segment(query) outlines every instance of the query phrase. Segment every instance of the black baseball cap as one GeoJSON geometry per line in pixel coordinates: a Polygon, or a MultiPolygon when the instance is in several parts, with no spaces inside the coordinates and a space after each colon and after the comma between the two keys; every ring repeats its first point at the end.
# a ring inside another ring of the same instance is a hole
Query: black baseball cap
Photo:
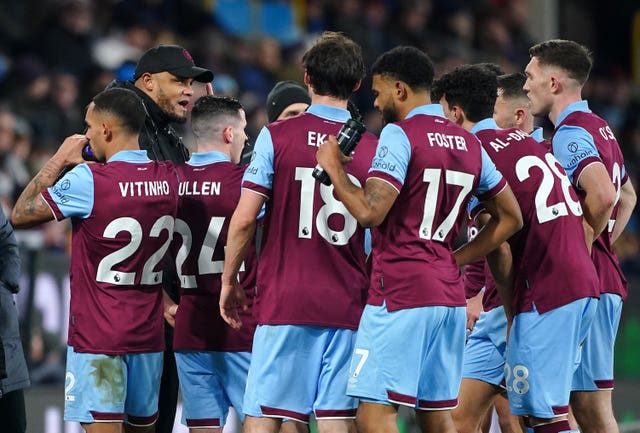
{"type": "Polygon", "coordinates": [[[214,74],[209,70],[195,66],[193,58],[187,50],[177,45],[159,45],[146,51],[137,63],[134,74],[134,81],[141,77],[145,73],[151,73],[168,72],[177,77],[184,78],[192,78],[196,81],[205,83],[213,81],[214,74]]]}

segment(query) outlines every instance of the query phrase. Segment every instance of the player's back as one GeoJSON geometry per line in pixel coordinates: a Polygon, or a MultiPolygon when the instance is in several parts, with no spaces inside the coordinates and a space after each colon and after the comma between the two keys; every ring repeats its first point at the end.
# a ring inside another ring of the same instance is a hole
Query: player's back
{"type": "Polygon", "coordinates": [[[76,351],[110,354],[161,351],[164,347],[162,307],[162,261],[171,241],[177,206],[177,179],[175,169],[170,162],[151,162],[139,163],[115,161],[105,164],[90,164],[94,185],[93,210],[87,218],[72,218],[73,225],[69,343],[76,351]]]}
{"type": "MultiPolygon", "coordinates": [[[[317,163],[315,155],[319,145],[330,135],[336,135],[345,123],[308,112],[296,117],[266,126],[273,142],[273,181],[270,198],[267,202],[258,277],[257,299],[259,324],[296,324],[356,328],[363,308],[363,294],[368,284],[365,264],[364,231],[333,193],[333,186],[322,185],[311,175],[317,163]]],[[[355,151],[353,161],[344,167],[355,185],[363,185],[378,141],[371,133],[365,133],[355,151]]]]}
{"type": "Polygon", "coordinates": [[[612,130],[605,120],[591,112],[575,111],[567,116],[562,122],[557,125],[554,134],[561,126],[577,126],[583,128],[592,136],[601,159],[616,189],[616,202],[612,211],[608,226],[594,243],[592,255],[599,277],[601,292],[620,294],[624,300],[628,293],[627,281],[620,267],[619,262],[612,246],[611,235],[615,222],[619,206],[618,202],[621,186],[628,180],[628,175],[624,169],[624,159],[618,143],[612,130]]]}
{"type": "Polygon", "coordinates": [[[586,245],[582,223],[582,211],[578,198],[563,169],[553,155],[526,133],[514,128],[506,129],[482,129],[476,133],[490,157],[508,181],[519,203],[523,217],[524,227],[509,240],[513,257],[515,275],[514,288],[514,303],[516,312],[531,310],[533,303],[541,313],[584,297],[597,296],[595,270],[591,263],[586,245]]]}
{"type": "Polygon", "coordinates": [[[177,168],[179,181],[179,204],[172,247],[180,284],[181,300],[176,319],[174,338],[174,350],[223,351],[250,351],[256,322],[251,313],[257,265],[254,244],[251,245],[240,270],[239,279],[245,290],[250,309],[239,313],[243,322],[243,327],[238,332],[226,324],[219,313],[219,298],[229,222],[240,198],[241,184],[244,168],[233,163],[218,152],[193,154],[191,160],[177,168]]]}
{"type": "MultiPolygon", "coordinates": [[[[394,167],[381,167],[382,161],[375,159],[369,176],[387,181],[399,190],[399,194],[384,221],[375,231],[373,238],[373,268],[368,304],[379,305],[385,300],[388,310],[432,305],[465,306],[465,297],[460,271],[452,252],[452,244],[459,232],[465,213],[465,206],[471,195],[478,188],[482,165],[481,147],[476,137],[442,117],[425,114],[418,114],[388,127],[400,127],[408,138],[411,152],[404,182],[401,186],[389,175],[395,171],[394,167]]],[[[378,157],[383,158],[388,151],[382,144],[378,147],[378,157]]]]}

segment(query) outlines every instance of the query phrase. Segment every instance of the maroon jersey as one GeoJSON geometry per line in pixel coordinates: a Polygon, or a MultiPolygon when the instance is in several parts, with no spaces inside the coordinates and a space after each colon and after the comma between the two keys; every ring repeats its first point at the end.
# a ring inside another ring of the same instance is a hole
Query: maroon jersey
{"type": "Polygon", "coordinates": [[[233,163],[223,154],[215,152],[193,154],[190,161],[178,167],[179,187],[179,205],[172,250],[176,259],[176,266],[181,288],[180,305],[176,316],[174,338],[174,350],[219,351],[251,351],[255,322],[251,311],[255,286],[256,262],[255,247],[251,245],[240,270],[239,279],[246,293],[249,311],[239,311],[244,326],[236,331],[224,322],[219,313],[219,300],[229,221],[240,198],[241,184],[244,168],[233,163]]]}
{"type": "Polygon", "coordinates": [[[601,159],[616,189],[616,202],[613,209],[608,226],[593,244],[592,253],[592,258],[599,276],[600,293],[611,293],[620,295],[625,300],[628,294],[628,283],[620,267],[618,259],[612,247],[611,235],[619,207],[618,201],[621,187],[628,179],[628,175],[624,169],[624,159],[618,143],[609,125],[601,118],[594,113],[581,111],[574,111],[556,126],[554,133],[563,125],[580,127],[585,129],[592,137],[601,159]]]}
{"type": "MultiPolygon", "coordinates": [[[[118,160],[104,164],[88,164],[93,180],[93,208],[86,218],[71,217],[73,230],[70,277],[71,293],[68,343],[75,351],[113,355],[163,351],[165,346],[162,292],[162,270],[163,260],[171,242],[177,207],[177,178],[175,169],[170,162],[127,162],[118,160]]],[[[67,217],[61,209],[67,209],[69,197],[52,197],[50,190],[63,195],[73,182],[66,183],[64,177],[57,186],[41,193],[52,208],[57,219],[67,217]]]]}
{"type": "Polygon", "coordinates": [[[505,187],[505,182],[487,158],[487,167],[483,162],[481,146],[476,137],[442,117],[425,113],[436,110],[432,104],[414,109],[415,114],[400,122],[387,125],[381,134],[377,152],[369,176],[386,181],[400,192],[373,239],[373,265],[368,303],[381,306],[384,301],[389,311],[427,306],[466,306],[466,301],[461,273],[452,251],[452,245],[460,229],[465,213],[465,206],[473,192],[477,193],[479,185],[483,186],[482,198],[492,197],[505,187]],[[487,184],[481,176],[485,168],[494,172],[494,180],[487,184]],[[396,177],[402,171],[402,180],[396,177]]]}
{"type": "MultiPolygon", "coordinates": [[[[356,329],[362,312],[368,281],[365,263],[364,230],[334,195],[333,186],[322,185],[312,175],[315,166],[317,146],[329,135],[336,135],[348,118],[348,111],[322,105],[312,105],[305,114],[268,125],[256,142],[253,160],[245,174],[243,187],[267,197],[262,248],[258,270],[257,295],[258,323],[271,325],[288,324],[323,326],[356,329]],[[265,169],[273,171],[272,181],[260,183],[259,179],[265,169]],[[267,168],[259,165],[264,152],[271,152],[267,168]],[[272,143],[272,150],[263,150],[261,144],[272,143]]],[[[354,159],[344,167],[352,181],[358,185],[364,185],[377,141],[374,135],[365,132],[353,155],[354,159]]]]}
{"type": "MultiPolygon", "coordinates": [[[[463,273],[463,282],[465,290],[466,299],[476,296],[484,287],[485,290],[482,301],[484,311],[489,311],[502,305],[502,301],[498,294],[497,288],[485,258],[481,258],[465,266],[463,273]]],[[[472,240],[476,236],[478,229],[470,218],[467,227],[468,240],[472,240]]]]}
{"type": "Polygon", "coordinates": [[[522,229],[511,237],[509,241],[513,258],[514,274],[514,313],[530,311],[534,303],[537,310],[542,313],[585,297],[598,297],[597,276],[588,254],[582,223],[582,212],[577,195],[561,166],[552,154],[527,134],[515,128],[505,129],[482,129],[476,133],[486,151],[499,169],[507,179],[519,203],[522,212],[524,225],[522,229]]]}

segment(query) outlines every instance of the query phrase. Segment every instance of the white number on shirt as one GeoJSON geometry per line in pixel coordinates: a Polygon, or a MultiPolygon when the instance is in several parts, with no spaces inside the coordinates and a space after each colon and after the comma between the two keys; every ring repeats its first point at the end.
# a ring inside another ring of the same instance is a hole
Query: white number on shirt
{"type": "Polygon", "coordinates": [[[474,176],[467,173],[451,170],[445,170],[445,183],[448,185],[453,185],[462,187],[452,208],[440,225],[434,231],[433,226],[436,212],[441,210],[438,201],[439,190],[442,173],[441,169],[428,168],[424,170],[423,181],[428,183],[424,207],[423,219],[419,229],[419,237],[427,240],[442,241],[445,239],[453,227],[460,212],[460,208],[467,198],[473,187],[474,176]]]}
{"type": "MultiPolygon", "coordinates": [[[[215,274],[222,274],[224,267],[224,260],[213,260],[214,252],[226,218],[213,216],[210,220],[208,228],[198,256],[198,275],[215,274]]],[[[174,231],[181,236],[182,242],[176,256],[176,266],[179,280],[182,288],[197,288],[196,275],[186,275],[182,274],[183,265],[189,254],[193,243],[193,236],[191,230],[186,222],[180,219],[176,219],[174,231]]],[[[239,270],[241,272],[245,270],[245,265],[243,261],[239,270]]]]}
{"type": "Polygon", "coordinates": [[[576,216],[582,215],[582,209],[579,201],[573,199],[570,194],[572,186],[568,178],[560,169],[560,165],[556,159],[551,153],[546,153],[545,160],[533,155],[528,155],[519,159],[515,167],[517,177],[521,182],[528,179],[532,168],[536,167],[542,172],[542,179],[535,196],[535,203],[538,222],[541,224],[555,219],[564,216],[568,215],[568,209],[576,216]],[[564,198],[564,202],[560,202],[552,204],[548,204],[549,198],[558,179],[560,181],[564,198]]]}
{"type": "MultiPolygon", "coordinates": [[[[355,232],[357,228],[357,221],[348,211],[340,201],[335,198],[333,193],[334,189],[333,185],[327,186],[316,181],[312,176],[313,168],[301,167],[296,167],[295,176],[295,180],[301,182],[300,208],[299,219],[298,234],[299,238],[311,239],[314,219],[313,215],[315,192],[316,185],[320,185],[320,195],[324,205],[320,208],[315,220],[315,225],[318,232],[325,240],[334,245],[346,245],[351,237],[355,232]],[[330,228],[328,222],[330,216],[336,214],[341,215],[344,220],[344,228],[340,231],[335,231],[330,228]]],[[[360,182],[352,175],[348,174],[349,179],[357,186],[361,186],[360,182]]]]}
{"type": "MultiPolygon", "coordinates": [[[[620,198],[621,184],[621,177],[622,177],[620,165],[615,161],[612,168],[612,172],[611,176],[613,184],[616,190],[616,193],[614,206],[617,205],[620,198]]],[[[616,221],[615,219],[610,219],[608,225],[608,232],[612,232],[616,221]]]]}
{"type": "MultiPolygon", "coordinates": [[[[103,233],[103,237],[114,240],[120,232],[129,232],[130,240],[128,244],[104,257],[100,262],[97,269],[96,281],[118,285],[134,285],[136,277],[136,272],[123,272],[112,269],[118,264],[132,256],[139,248],[143,239],[142,227],[138,221],[131,217],[120,217],[108,224],[103,233]]],[[[164,230],[168,232],[167,239],[160,248],[149,257],[143,267],[140,284],[152,285],[160,282],[162,278],[162,271],[154,272],[153,270],[162,259],[169,247],[172,237],[174,218],[168,215],[160,217],[150,229],[149,237],[159,237],[164,230]]]]}

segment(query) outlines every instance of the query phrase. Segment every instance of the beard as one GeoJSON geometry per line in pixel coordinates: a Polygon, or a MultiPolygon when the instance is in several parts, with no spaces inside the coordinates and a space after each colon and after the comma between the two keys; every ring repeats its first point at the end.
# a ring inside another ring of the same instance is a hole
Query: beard
{"type": "Polygon", "coordinates": [[[388,106],[383,108],[381,111],[384,126],[385,125],[391,123],[397,122],[401,120],[398,115],[397,111],[393,105],[392,106],[388,106]]]}
{"type": "Polygon", "coordinates": [[[175,113],[174,105],[171,102],[169,98],[167,98],[165,94],[159,91],[157,104],[170,122],[175,123],[184,124],[187,120],[187,115],[179,115],[175,113]]]}

